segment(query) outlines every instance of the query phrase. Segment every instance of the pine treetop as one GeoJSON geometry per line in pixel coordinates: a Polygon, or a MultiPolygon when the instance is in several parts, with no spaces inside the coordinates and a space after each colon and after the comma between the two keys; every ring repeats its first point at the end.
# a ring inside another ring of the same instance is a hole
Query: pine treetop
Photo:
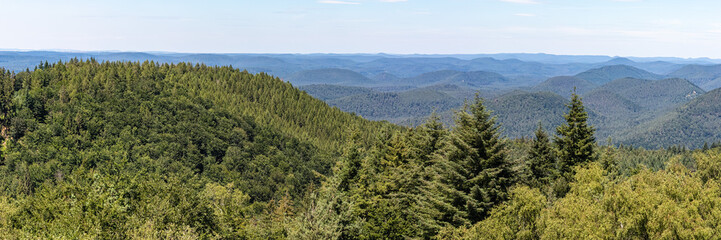
{"type": "Polygon", "coordinates": [[[562,173],[570,173],[572,167],[584,162],[593,160],[594,156],[594,151],[595,139],[594,135],[595,129],[587,124],[588,115],[584,108],[581,98],[574,92],[572,95],[571,102],[567,105],[570,111],[564,117],[567,122],[556,128],[557,135],[554,139],[558,147],[558,154],[560,162],[560,169],[562,173]]]}

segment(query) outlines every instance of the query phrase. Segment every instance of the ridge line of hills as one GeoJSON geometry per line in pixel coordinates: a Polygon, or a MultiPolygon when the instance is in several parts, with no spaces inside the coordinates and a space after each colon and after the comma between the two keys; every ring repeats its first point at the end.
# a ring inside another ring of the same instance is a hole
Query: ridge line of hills
{"type": "MultiPolygon", "coordinates": [[[[343,111],[357,114],[371,120],[383,120],[402,125],[417,125],[434,110],[439,113],[446,124],[452,124],[451,113],[477,92],[488,101],[489,108],[497,112],[505,130],[504,134],[511,137],[531,136],[533,126],[540,120],[544,125],[551,126],[559,122],[558,114],[573,91],[582,96],[589,110],[592,123],[597,126],[600,139],[610,137],[615,141],[642,146],[655,147],[678,143],[694,134],[676,134],[677,139],[657,140],[655,146],[631,135],[643,135],[646,130],[660,132],[677,122],[690,121],[696,118],[682,116],[690,114],[703,115],[701,110],[713,107],[692,107],[696,98],[710,94],[712,90],[721,87],[721,65],[710,65],[713,61],[692,62],[669,59],[656,59],[641,62],[636,58],[612,58],[590,57],[574,62],[564,58],[544,55],[519,56],[522,60],[506,55],[481,55],[447,56],[367,54],[202,54],[103,52],[87,53],[34,52],[0,52],[0,65],[17,73],[46,59],[52,62],[78,56],[101,61],[129,60],[134,61],[151,61],[161,64],[183,61],[212,65],[231,65],[255,73],[260,72],[278,77],[279,82],[288,82],[320,100],[343,111]],[[678,110],[685,107],[692,110],[678,110]]],[[[708,132],[709,126],[688,123],[688,133],[708,132]]],[[[691,143],[696,147],[704,141],[712,142],[719,137],[712,132],[691,143]]],[[[316,133],[300,131],[298,137],[309,139],[316,133]]],[[[306,120],[294,120],[286,126],[301,126],[306,120]]],[[[717,119],[710,114],[707,122],[716,123],[717,119]]]]}
{"type": "Polygon", "coordinates": [[[16,72],[31,68],[44,61],[55,62],[60,60],[67,61],[73,58],[87,59],[93,58],[99,61],[152,61],[162,63],[177,63],[182,62],[201,63],[212,66],[223,66],[228,65],[245,69],[252,73],[264,72],[293,82],[292,76],[308,70],[335,69],[350,70],[373,80],[380,75],[394,76],[398,78],[408,78],[435,71],[450,70],[465,72],[483,71],[501,74],[517,86],[528,86],[537,84],[551,77],[575,75],[591,69],[615,65],[628,65],[655,74],[664,75],[673,73],[674,77],[686,78],[694,82],[693,78],[705,83],[698,85],[709,90],[715,83],[705,85],[706,81],[714,81],[718,76],[719,68],[721,60],[703,59],[647,58],[632,58],[588,56],[564,56],[537,54],[487,54],[465,55],[400,55],[378,54],[200,54],[125,52],[62,52],[40,51],[23,52],[15,51],[0,51],[0,66],[16,72]]]}
{"type": "MultiPolygon", "coordinates": [[[[556,126],[563,121],[562,117],[568,98],[575,87],[577,92],[582,98],[589,111],[591,123],[598,127],[599,139],[612,138],[614,142],[654,148],[676,144],[683,144],[686,139],[685,135],[677,135],[675,139],[668,139],[664,141],[654,141],[631,137],[631,132],[642,132],[644,127],[667,118],[683,107],[698,109],[687,105],[697,103],[691,101],[708,93],[688,80],[677,78],[661,78],[653,80],[625,77],[609,81],[599,85],[577,77],[556,77],[527,90],[495,91],[480,89],[481,96],[487,99],[487,106],[494,111],[503,127],[505,136],[517,138],[531,135],[539,120],[546,126],[556,126]]],[[[452,124],[451,114],[476,93],[476,90],[448,83],[441,83],[436,85],[395,92],[382,92],[371,88],[324,85],[314,85],[300,86],[301,89],[347,112],[353,112],[372,120],[387,120],[404,125],[416,125],[422,123],[424,118],[434,111],[439,112],[443,121],[447,124],[452,124]],[[342,92],[343,94],[333,96],[323,95],[327,92],[342,92]]],[[[686,141],[691,146],[699,147],[706,142],[712,142],[720,138],[720,134],[711,134],[693,141],[686,141]]],[[[715,122],[721,123],[721,119],[711,119],[715,122]]],[[[656,123],[651,129],[658,129],[656,123]]]]}

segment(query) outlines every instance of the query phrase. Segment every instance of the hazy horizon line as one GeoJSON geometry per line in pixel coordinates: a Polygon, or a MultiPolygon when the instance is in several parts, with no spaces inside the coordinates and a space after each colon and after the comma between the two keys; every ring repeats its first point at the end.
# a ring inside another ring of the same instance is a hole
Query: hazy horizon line
{"type": "Polygon", "coordinates": [[[263,55],[284,55],[288,54],[293,55],[395,55],[399,56],[420,55],[432,56],[457,55],[464,55],[468,56],[475,55],[510,55],[515,54],[538,55],[561,56],[584,57],[599,57],[622,58],[671,58],[691,60],[696,59],[702,59],[721,60],[721,58],[716,58],[704,56],[700,57],[663,56],[659,55],[651,56],[620,55],[592,54],[564,54],[544,52],[498,52],[476,53],[402,53],[380,52],[193,52],[171,51],[153,50],[149,51],[137,50],[89,50],[67,49],[30,49],[8,48],[0,48],[0,52],[47,52],[70,53],[140,53],[163,54],[244,54],[252,55],[253,54],[263,55]]]}

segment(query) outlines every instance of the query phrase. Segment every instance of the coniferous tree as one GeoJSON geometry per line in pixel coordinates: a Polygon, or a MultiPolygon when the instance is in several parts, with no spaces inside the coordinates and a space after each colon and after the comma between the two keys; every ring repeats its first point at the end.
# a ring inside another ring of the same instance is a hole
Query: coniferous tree
{"type": "Polygon", "coordinates": [[[428,239],[434,236],[442,229],[450,225],[458,226],[467,223],[465,220],[464,213],[450,203],[453,198],[448,196],[464,196],[459,191],[439,180],[441,171],[448,162],[444,154],[447,142],[448,132],[443,126],[438,115],[434,111],[427,121],[410,132],[411,150],[411,164],[401,170],[403,174],[401,182],[405,191],[398,195],[402,198],[410,199],[412,203],[410,207],[404,210],[406,215],[416,223],[419,236],[428,239]]]}
{"type": "Polygon", "coordinates": [[[540,122],[539,123],[538,128],[535,133],[535,139],[532,144],[532,146],[528,153],[529,155],[529,166],[532,178],[532,184],[535,185],[540,186],[548,184],[556,175],[556,160],[547,134],[544,130],[540,122]]]}
{"type": "Polygon", "coordinates": [[[448,158],[453,167],[450,175],[452,180],[451,185],[464,194],[464,199],[457,199],[453,201],[459,209],[464,209],[469,222],[474,223],[484,219],[495,205],[506,200],[508,188],[512,185],[512,176],[511,165],[506,156],[506,148],[499,132],[499,126],[495,123],[495,119],[483,104],[482,100],[477,93],[473,104],[466,104],[463,111],[457,112],[456,126],[453,130],[448,158]]]}
{"type": "Polygon", "coordinates": [[[0,68],[0,111],[3,111],[0,114],[0,123],[3,127],[9,125],[10,120],[13,108],[12,107],[12,99],[15,89],[15,78],[11,72],[4,69],[0,68]]]}
{"type": "Polygon", "coordinates": [[[341,191],[346,191],[350,189],[352,184],[355,182],[360,170],[362,162],[362,155],[363,149],[360,147],[358,142],[360,137],[357,129],[353,128],[349,131],[350,133],[350,143],[347,144],[343,150],[343,155],[341,160],[337,164],[336,175],[338,179],[338,189],[341,191]]]}
{"type": "Polygon", "coordinates": [[[587,124],[588,115],[584,108],[581,99],[575,92],[572,95],[571,103],[567,105],[569,109],[569,113],[563,116],[567,122],[557,128],[557,135],[555,138],[555,142],[558,148],[559,167],[560,173],[569,178],[572,171],[573,167],[584,162],[592,161],[594,157],[594,149],[595,139],[594,135],[595,129],[587,124]]]}
{"type": "Polygon", "coordinates": [[[413,152],[414,158],[418,160],[420,165],[429,166],[433,164],[432,159],[438,155],[439,150],[443,149],[445,144],[444,139],[446,138],[447,132],[444,128],[437,113],[433,112],[426,122],[414,129],[411,140],[414,147],[413,152]]]}
{"type": "Polygon", "coordinates": [[[423,232],[421,236],[427,238],[431,235],[435,235],[440,230],[449,226],[462,226],[470,223],[467,219],[467,213],[460,206],[464,206],[466,194],[454,187],[462,185],[463,179],[458,173],[459,164],[448,161],[447,155],[449,133],[443,126],[437,114],[433,113],[425,123],[411,131],[411,155],[412,161],[411,168],[405,173],[412,173],[402,178],[407,179],[413,179],[416,192],[418,196],[417,200],[412,208],[407,211],[411,214],[423,216],[419,224],[423,232]]]}

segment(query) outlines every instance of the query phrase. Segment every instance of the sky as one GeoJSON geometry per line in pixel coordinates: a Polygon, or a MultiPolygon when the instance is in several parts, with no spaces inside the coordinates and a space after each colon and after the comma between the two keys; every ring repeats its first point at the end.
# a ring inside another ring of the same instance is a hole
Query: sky
{"type": "Polygon", "coordinates": [[[0,49],[42,50],[121,51],[159,51],[205,53],[382,53],[413,54],[537,53],[653,57],[702,57],[721,58],[721,0],[690,0],[682,1],[660,0],[270,0],[138,1],[134,0],[112,1],[95,0],[39,1],[0,0],[0,49]]]}

